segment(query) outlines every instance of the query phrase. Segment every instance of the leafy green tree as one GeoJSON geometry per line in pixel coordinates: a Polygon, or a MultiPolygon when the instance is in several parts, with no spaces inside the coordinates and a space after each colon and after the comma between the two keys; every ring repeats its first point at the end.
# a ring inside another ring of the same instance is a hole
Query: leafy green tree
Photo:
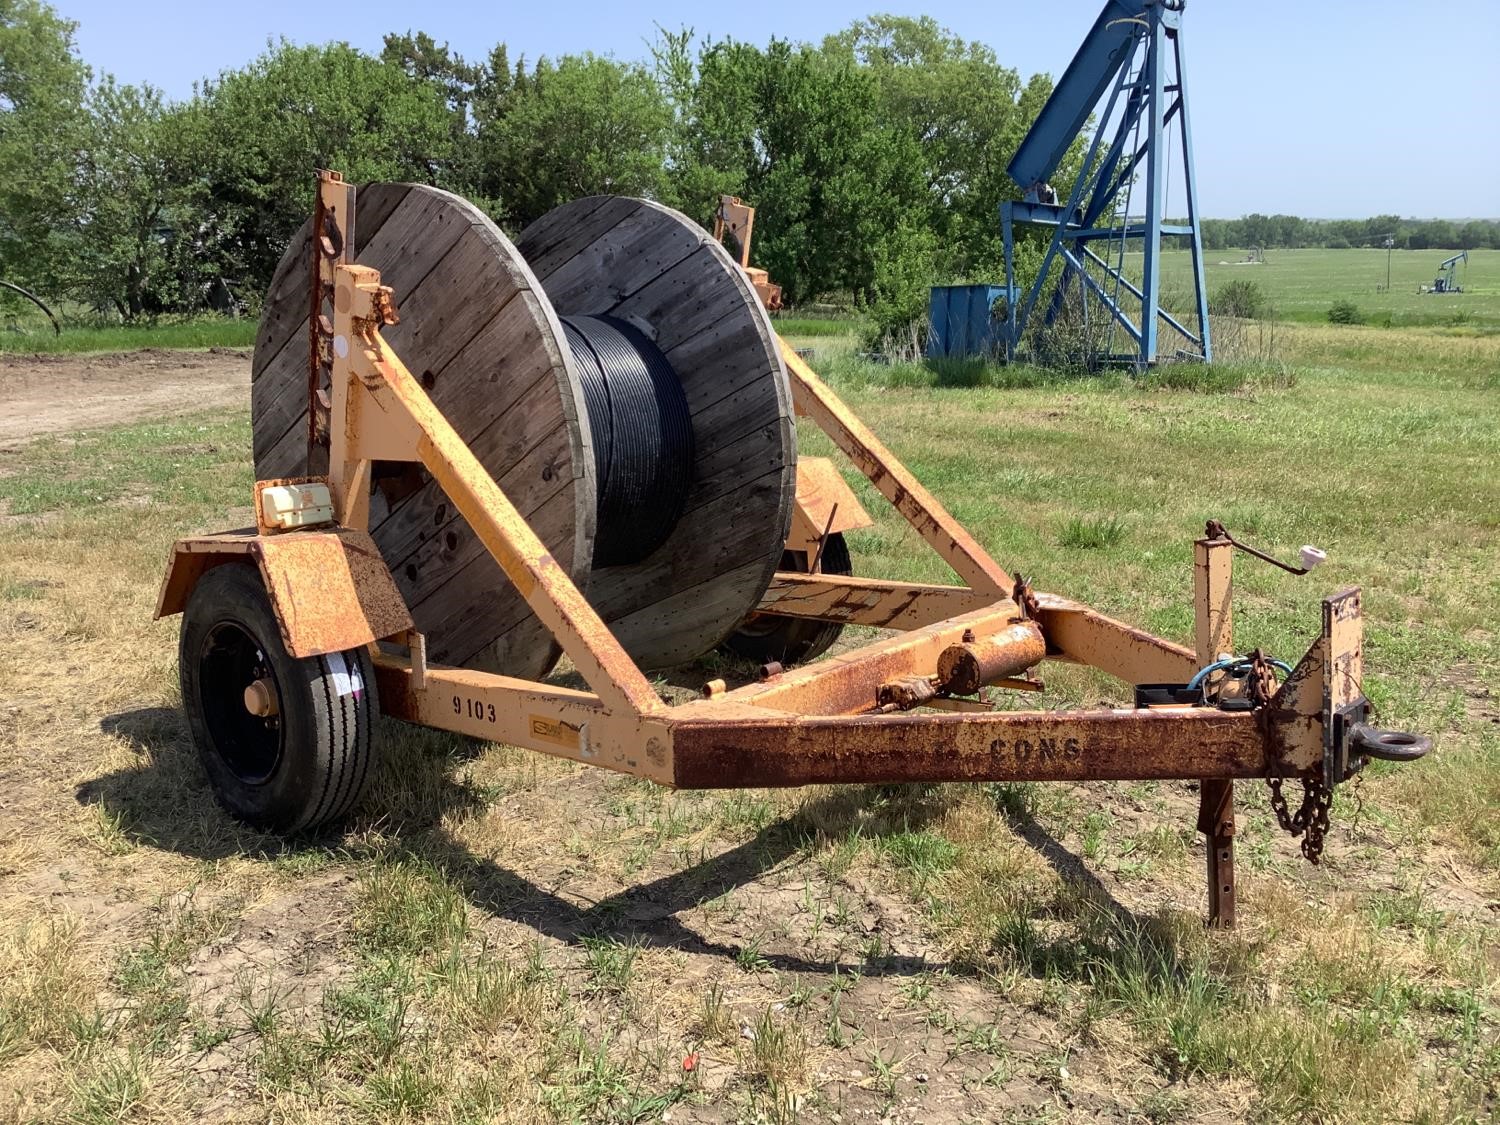
{"type": "Polygon", "coordinates": [[[64,271],[70,293],[99,306],[113,305],[126,321],[175,303],[161,291],[173,232],[168,209],[173,196],[185,180],[189,170],[175,164],[179,154],[170,141],[166,110],[159,91],[149,87],[120,86],[108,75],[90,95],[90,143],[79,159],[74,188],[79,209],[74,249],[64,271]]]}
{"type": "Polygon", "coordinates": [[[440,92],[449,110],[450,147],[450,168],[444,180],[455,190],[470,188],[476,175],[474,164],[476,157],[471,121],[474,101],[487,75],[485,63],[470,63],[454,52],[446,42],[439,45],[427,32],[388,34],[384,37],[381,58],[386,64],[398,67],[413,81],[430,84],[440,92]]]}
{"type": "Polygon", "coordinates": [[[1445,249],[1457,247],[1460,241],[1459,234],[1453,223],[1447,220],[1431,220],[1416,225],[1408,240],[1412,249],[1437,248],[1445,249]]]}
{"type": "MultiPolygon", "coordinates": [[[[1016,70],[1002,66],[990,46],[957,37],[932,19],[876,14],[825,40],[825,51],[850,56],[873,78],[880,119],[903,132],[917,147],[927,206],[926,224],[943,250],[938,267],[949,277],[995,275],[1002,257],[997,210],[1001,200],[1019,198],[1021,192],[1006,174],[1006,166],[1052,89],[1045,76],[1023,84],[1016,70]]],[[[1067,183],[1075,175],[1082,145],[1060,174],[1067,183]]]]}
{"type": "Polygon", "coordinates": [[[753,256],[781,284],[790,303],[838,290],[865,300],[873,294],[877,248],[911,229],[911,216],[923,205],[923,188],[915,146],[903,132],[880,121],[871,75],[851,57],[774,39],[764,48],[731,40],[708,44],[700,51],[690,104],[680,110],[676,155],[671,172],[674,196],[688,213],[707,223],[720,193],[739,194],[758,208],[753,256]]]}
{"type": "Polygon", "coordinates": [[[53,8],[36,0],[0,0],[0,170],[0,276],[45,287],[54,283],[58,266],[66,258],[66,241],[75,210],[71,190],[74,164],[86,143],[87,113],[84,100],[90,71],[77,56],[73,38],[77,24],[59,17],[53,8]]]}
{"type": "Polygon", "coordinates": [[[214,256],[222,273],[253,294],[262,291],[292,235],[310,213],[315,168],[335,167],[353,181],[402,180],[448,185],[455,177],[453,110],[439,84],[413,80],[402,65],[369,57],[348,45],[299,46],[283,41],[240,71],[228,71],[204,86],[193,109],[193,142],[198,148],[197,206],[204,227],[203,251],[214,256]]]}
{"type": "Polygon", "coordinates": [[[1458,233],[1458,249],[1471,249],[1497,245],[1495,238],[1500,232],[1500,224],[1472,220],[1463,224],[1458,233]]]}
{"type": "Polygon", "coordinates": [[[520,228],[562,202],[588,195],[606,193],[655,197],[661,194],[671,112],[664,94],[645,67],[591,54],[563,57],[555,63],[543,58],[528,75],[523,62],[507,77],[503,47],[490,60],[489,73],[476,104],[477,186],[483,195],[499,201],[508,222],[520,228]]]}

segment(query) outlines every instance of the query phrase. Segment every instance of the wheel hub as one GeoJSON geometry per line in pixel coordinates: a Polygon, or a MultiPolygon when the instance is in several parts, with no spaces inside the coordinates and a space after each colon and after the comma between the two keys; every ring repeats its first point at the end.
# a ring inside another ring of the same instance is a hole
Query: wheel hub
{"type": "Polygon", "coordinates": [[[245,689],[243,694],[246,710],[260,718],[269,718],[278,714],[279,710],[277,697],[274,684],[268,677],[262,677],[249,684],[245,689]]]}
{"type": "Polygon", "coordinates": [[[281,751],[280,693],[260,642],[237,621],[221,621],[208,632],[199,662],[199,693],[212,744],[233,774],[246,784],[255,785],[265,783],[276,770],[281,751]]]}

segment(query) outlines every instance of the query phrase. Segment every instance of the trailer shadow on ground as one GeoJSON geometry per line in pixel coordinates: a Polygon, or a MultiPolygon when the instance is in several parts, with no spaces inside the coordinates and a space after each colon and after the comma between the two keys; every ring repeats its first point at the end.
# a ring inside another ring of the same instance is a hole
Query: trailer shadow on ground
{"type": "MultiPolygon", "coordinates": [[[[799,814],[767,825],[749,839],[681,870],[629,887],[585,907],[555,894],[527,877],[475,852],[440,826],[443,815],[480,805],[475,791],[445,774],[435,801],[436,816],[428,823],[407,823],[394,830],[385,824],[384,855],[434,864],[449,874],[473,907],[569,945],[603,938],[733,960],[741,953],[739,946],[708,940],[681,921],[678,915],[760,880],[803,852],[809,840],[805,823],[848,814],[875,799],[880,787],[872,786],[852,806],[846,794],[824,793],[799,814]]],[[[347,847],[338,832],[284,839],[242,826],[217,807],[178,710],[148,706],[108,716],[99,722],[102,732],[120,738],[140,757],[140,766],[121,769],[83,783],[75,791],[79,804],[101,806],[137,844],[207,861],[239,857],[274,862],[304,851],[344,850],[357,858],[360,849],[347,847]]],[[[1117,924],[1140,933],[1148,920],[1119,902],[1085,863],[1033,818],[1012,818],[1012,831],[1043,858],[1061,878],[1109,913],[1117,924]]],[[[859,969],[864,976],[908,976],[955,968],[942,959],[888,955],[867,960],[859,969]]],[[[763,956],[768,968],[792,973],[835,973],[848,964],[767,950],[763,956]]],[[[471,756],[482,754],[485,744],[473,742],[464,747],[471,756]]]]}

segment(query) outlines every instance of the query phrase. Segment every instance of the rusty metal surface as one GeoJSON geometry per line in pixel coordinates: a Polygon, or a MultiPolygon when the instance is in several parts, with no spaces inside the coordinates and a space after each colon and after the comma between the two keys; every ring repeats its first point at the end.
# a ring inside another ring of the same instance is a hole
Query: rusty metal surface
{"type": "Polygon", "coordinates": [[[333,366],[332,326],[325,313],[332,291],[329,267],[333,262],[348,262],[354,238],[355,187],[344,180],[340,172],[319,169],[310,252],[308,339],[308,406],[307,465],[312,466],[316,445],[327,439],[331,399],[322,388],[333,366]]]}
{"type": "Polygon", "coordinates": [[[1017,573],[1011,595],[1012,599],[1017,605],[1021,612],[1027,619],[1036,620],[1040,613],[1040,604],[1036,593],[1027,579],[1022,575],[1017,573]]]}
{"type": "Polygon", "coordinates": [[[250,530],[184,539],[177,542],[158,606],[157,617],[180,613],[198,579],[211,567],[238,560],[253,559],[261,572],[288,651],[300,658],[361,647],[413,627],[410,615],[378,551],[366,533],[352,529],[324,528],[262,535],[250,530]]]}
{"type": "Polygon", "coordinates": [[[736,250],[734,258],[742,268],[749,269],[751,245],[755,213],[755,208],[746,204],[738,197],[728,194],[721,194],[714,221],[713,236],[716,241],[722,241],[727,233],[734,241],[736,250]]]}
{"type": "Polygon", "coordinates": [[[1343,765],[1335,715],[1363,703],[1362,603],[1359,588],[1350,588],[1323,600],[1322,634],[1293,669],[1264,710],[1273,749],[1267,775],[1273,813],[1282,829],[1300,838],[1303,855],[1315,865],[1320,862],[1331,809],[1332,787],[1342,779],[1343,765]],[[1302,780],[1302,796],[1297,810],[1293,813],[1283,792],[1283,777],[1299,774],[1302,780]]]}
{"type": "Polygon", "coordinates": [[[779,311],[783,306],[782,287],[771,281],[768,272],[763,269],[752,267],[745,267],[744,272],[761,303],[770,312],[779,311]]]}
{"type": "Polygon", "coordinates": [[[1326,638],[1320,637],[1310,647],[1279,687],[1272,698],[1271,707],[1273,711],[1308,717],[1321,716],[1323,705],[1323,680],[1327,649],[1326,638]]]}
{"type": "Polygon", "coordinates": [[[939,623],[894,637],[787,672],[772,683],[747,685],[726,694],[727,700],[816,715],[851,714],[869,710],[876,705],[876,686],[909,674],[933,675],[940,652],[970,632],[982,637],[999,632],[1020,621],[1015,607],[1007,601],[939,623]]]}
{"type": "Polygon", "coordinates": [[[936,689],[930,678],[918,675],[906,675],[879,685],[876,694],[877,705],[884,710],[903,711],[910,710],[934,700],[936,689]]]}
{"type": "Polygon", "coordinates": [[[1201,784],[1197,830],[1205,836],[1205,846],[1209,925],[1230,930],[1236,926],[1237,905],[1234,844],[1236,829],[1232,779],[1204,779],[1201,784]]]}
{"type": "Polygon", "coordinates": [[[898,582],[861,577],[777,571],[756,611],[789,617],[808,618],[844,624],[858,624],[906,631],[924,627],[995,604],[995,599],[963,587],[898,582]]]}
{"type": "Polygon", "coordinates": [[[975,695],[985,686],[1024,671],[1041,662],[1045,655],[1046,646],[1040,631],[1032,621],[1016,622],[999,633],[988,637],[962,641],[943,650],[939,656],[937,668],[938,686],[945,692],[958,695],[975,695]]]}
{"type": "Polygon", "coordinates": [[[1201,666],[1192,650],[1113,619],[1068,599],[1044,593],[1036,595],[1039,611],[1038,618],[1049,644],[1049,654],[1098,668],[1131,684],[1154,683],[1186,683],[1201,666]]]}
{"type": "Polygon", "coordinates": [[[828,458],[799,456],[797,463],[796,499],[791,527],[786,544],[788,550],[812,551],[819,549],[826,535],[873,526],[873,521],[832,461],[828,458]]]}
{"type": "MultiPolygon", "coordinates": [[[[1233,650],[1233,547],[1225,540],[1207,538],[1197,540],[1194,545],[1194,635],[1195,657],[1200,667],[1205,667],[1233,650]]],[[[1216,686],[1223,675],[1216,673],[1210,680],[1210,686],[1216,686]]]]}
{"type": "Polygon", "coordinates": [[[996,596],[1008,596],[1013,580],[968,532],[850,410],[783,339],[779,346],[790,377],[796,409],[812,418],[933,549],[974,589],[996,596]]]}
{"type": "Polygon", "coordinates": [[[1322,634],[1327,640],[1323,709],[1328,714],[1362,697],[1363,660],[1362,593],[1358,587],[1346,589],[1324,599],[1322,609],[1322,634]]]}
{"type": "Polygon", "coordinates": [[[160,587],[155,619],[182,613],[193,588],[204,573],[216,566],[247,557],[258,532],[251,528],[186,538],[176,542],[160,587]]]}
{"type": "MultiPolygon", "coordinates": [[[[1194,621],[1195,657],[1200,666],[1207,667],[1233,648],[1233,547],[1214,535],[1211,523],[1208,536],[1194,544],[1194,621]]],[[[1204,835],[1209,925],[1221,928],[1234,928],[1236,909],[1233,781],[1204,778],[1200,783],[1200,803],[1197,828],[1204,835]]],[[[1220,674],[1206,686],[1211,697],[1216,696],[1222,701],[1243,685],[1243,681],[1228,679],[1220,674]]],[[[1269,694],[1259,704],[1269,701],[1269,694]]]]}
{"type": "Polygon", "coordinates": [[[328,291],[323,279],[322,263],[324,254],[333,252],[324,233],[328,220],[323,191],[325,178],[336,173],[320,171],[313,220],[313,236],[310,240],[308,336],[308,419],[306,441],[306,466],[310,472],[319,435],[318,414],[319,396],[326,367],[325,350],[322,345],[324,317],[323,307],[328,291]]]}
{"type": "Polygon", "coordinates": [[[755,210],[736,197],[727,194],[720,197],[720,204],[716,211],[713,235],[716,241],[722,242],[727,232],[734,240],[737,251],[733,257],[750,281],[761,303],[771,312],[782,308],[782,288],[771,281],[766,270],[749,266],[755,210]]]}
{"type": "Polygon", "coordinates": [[[354,529],[340,528],[260,537],[252,550],[259,563],[289,651],[298,658],[361,647],[413,627],[411,616],[379,552],[367,533],[354,529]]]}
{"type": "Polygon", "coordinates": [[[1264,709],[1275,752],[1270,764],[1274,773],[1282,775],[1305,774],[1318,765],[1327,769],[1334,757],[1332,714],[1362,698],[1363,661],[1360,591],[1355,587],[1323,600],[1323,632],[1293,668],[1264,709]]]}
{"type": "Polygon", "coordinates": [[[1266,768],[1265,733],[1256,715],[1206,709],[1165,713],[1150,711],[941,713],[834,717],[790,717],[770,715],[763,719],[685,719],[673,723],[674,783],[680,787],[794,786],[817,783],[864,782],[1031,780],[1140,780],[1195,777],[1228,778],[1261,776],[1266,768]]]}

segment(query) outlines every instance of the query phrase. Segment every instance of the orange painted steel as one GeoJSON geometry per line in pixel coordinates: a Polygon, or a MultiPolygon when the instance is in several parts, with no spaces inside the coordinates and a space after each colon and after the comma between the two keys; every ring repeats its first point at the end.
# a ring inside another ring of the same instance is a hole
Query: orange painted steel
{"type": "Polygon", "coordinates": [[[897,582],[864,577],[777,571],[757,611],[780,616],[807,618],[843,624],[856,624],[907,631],[930,625],[988,606],[993,601],[966,587],[897,582]]]}

